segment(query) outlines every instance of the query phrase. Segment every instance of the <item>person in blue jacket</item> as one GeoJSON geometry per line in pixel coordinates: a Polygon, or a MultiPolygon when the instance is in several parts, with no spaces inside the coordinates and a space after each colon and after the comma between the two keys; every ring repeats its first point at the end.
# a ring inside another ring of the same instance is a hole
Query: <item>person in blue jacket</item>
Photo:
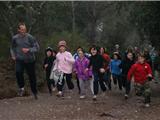
{"type": "Polygon", "coordinates": [[[120,66],[121,64],[121,60],[120,55],[116,52],[114,52],[113,57],[113,58],[110,63],[110,70],[112,75],[111,78],[112,79],[115,86],[117,86],[117,81],[118,83],[119,89],[122,90],[122,82],[121,75],[122,71],[120,66]]]}

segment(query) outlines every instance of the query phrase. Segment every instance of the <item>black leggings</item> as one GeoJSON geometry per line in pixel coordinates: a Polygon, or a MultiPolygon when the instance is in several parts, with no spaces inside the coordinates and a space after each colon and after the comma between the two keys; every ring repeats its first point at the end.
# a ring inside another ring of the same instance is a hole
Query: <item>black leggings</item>
{"type": "Polygon", "coordinates": [[[125,93],[128,94],[130,93],[131,87],[131,83],[128,79],[127,81],[127,76],[123,76],[122,78],[123,82],[123,85],[125,89],[125,93]]]}
{"type": "Polygon", "coordinates": [[[76,74],[77,86],[79,91],[79,95],[81,91],[80,86],[79,79],[77,75],[76,74]]]}
{"type": "Polygon", "coordinates": [[[46,77],[48,89],[51,94],[52,90],[52,86],[55,87],[55,83],[53,79],[50,79],[50,74],[51,72],[50,71],[46,71],[46,77]]]}
{"type": "Polygon", "coordinates": [[[121,75],[112,74],[114,85],[117,85],[117,81],[118,81],[118,85],[120,90],[122,90],[122,80],[121,75]]]}
{"type": "Polygon", "coordinates": [[[64,74],[63,77],[62,81],[57,83],[57,87],[58,91],[62,91],[62,90],[64,86],[65,82],[66,79],[67,85],[70,90],[74,88],[74,85],[72,81],[72,74],[64,74]]]}

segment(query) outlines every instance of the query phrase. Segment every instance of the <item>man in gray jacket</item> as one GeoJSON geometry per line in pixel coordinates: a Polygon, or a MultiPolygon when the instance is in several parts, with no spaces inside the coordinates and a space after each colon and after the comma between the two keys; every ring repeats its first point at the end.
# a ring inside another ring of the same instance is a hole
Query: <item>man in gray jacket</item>
{"type": "Polygon", "coordinates": [[[14,61],[15,59],[16,65],[16,74],[17,82],[19,89],[19,95],[22,96],[23,96],[24,92],[24,84],[25,86],[24,79],[24,71],[25,69],[29,77],[31,89],[33,94],[36,100],[37,98],[37,93],[36,82],[35,65],[35,53],[39,50],[39,46],[37,42],[33,36],[28,33],[26,27],[24,23],[20,23],[18,26],[18,34],[14,35],[12,39],[11,52],[11,56],[14,61]]]}

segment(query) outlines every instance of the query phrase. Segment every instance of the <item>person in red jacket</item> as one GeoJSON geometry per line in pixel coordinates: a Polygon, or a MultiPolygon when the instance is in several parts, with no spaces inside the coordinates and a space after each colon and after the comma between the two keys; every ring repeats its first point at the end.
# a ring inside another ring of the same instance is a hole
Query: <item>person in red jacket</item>
{"type": "Polygon", "coordinates": [[[148,107],[150,106],[150,101],[151,91],[149,83],[149,81],[153,80],[152,79],[152,71],[150,65],[146,62],[145,57],[143,54],[141,54],[138,56],[138,60],[136,64],[135,62],[134,66],[133,64],[129,71],[127,77],[128,80],[131,80],[134,75],[134,79],[135,85],[136,95],[140,96],[143,95],[145,100],[144,103],[145,101],[145,106],[148,107]]]}
{"type": "Polygon", "coordinates": [[[100,49],[100,53],[102,56],[104,60],[103,64],[105,71],[105,72],[100,75],[102,76],[100,76],[102,81],[104,81],[104,82],[110,91],[111,89],[111,82],[110,78],[111,74],[110,73],[109,64],[111,60],[110,56],[106,53],[106,51],[104,47],[101,47],[100,49]]]}

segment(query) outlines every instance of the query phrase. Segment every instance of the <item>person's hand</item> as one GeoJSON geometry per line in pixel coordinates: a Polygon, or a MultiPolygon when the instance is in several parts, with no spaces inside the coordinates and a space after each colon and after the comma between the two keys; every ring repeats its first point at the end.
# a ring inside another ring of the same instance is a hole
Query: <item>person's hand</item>
{"type": "Polygon", "coordinates": [[[29,52],[29,48],[22,48],[22,52],[25,53],[25,54],[29,52]]]}
{"type": "Polygon", "coordinates": [[[87,68],[83,71],[86,73],[87,73],[89,69],[87,68]]]}
{"type": "Polygon", "coordinates": [[[105,69],[104,68],[100,68],[100,72],[103,73],[105,72],[105,69]]]}
{"type": "Polygon", "coordinates": [[[77,74],[75,70],[72,74],[73,78],[77,79],[76,78],[77,74]]]}
{"type": "Polygon", "coordinates": [[[44,66],[45,70],[48,66],[48,64],[45,64],[44,66]]]}
{"type": "Polygon", "coordinates": [[[16,57],[11,57],[13,58],[11,59],[15,61],[16,59],[16,57]]]}

